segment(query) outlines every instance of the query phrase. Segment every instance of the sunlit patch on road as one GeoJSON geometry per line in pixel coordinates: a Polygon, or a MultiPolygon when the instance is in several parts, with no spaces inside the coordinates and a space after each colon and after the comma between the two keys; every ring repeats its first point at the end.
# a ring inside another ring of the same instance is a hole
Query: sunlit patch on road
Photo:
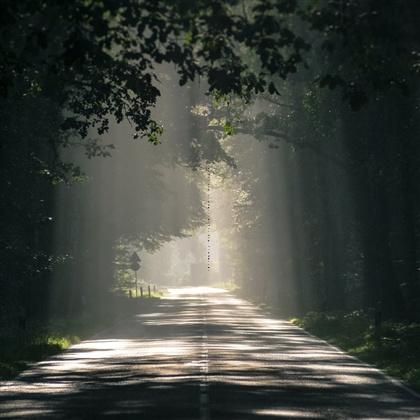
{"type": "Polygon", "coordinates": [[[221,289],[203,288],[170,289],[170,295],[148,313],[140,314],[110,330],[72,347],[67,352],[38,364],[1,388],[0,397],[0,417],[11,419],[41,418],[62,419],[119,418],[174,419],[219,419],[252,420],[273,418],[371,418],[390,419],[419,418],[420,402],[392,383],[376,369],[363,364],[285,321],[268,317],[253,305],[229,294],[221,289]]]}
{"type": "Polygon", "coordinates": [[[279,407],[278,408],[255,410],[254,414],[261,416],[266,416],[291,419],[294,418],[309,418],[313,419],[322,418],[326,418],[319,413],[313,412],[314,411],[309,412],[302,410],[296,410],[284,409],[279,407]]]}

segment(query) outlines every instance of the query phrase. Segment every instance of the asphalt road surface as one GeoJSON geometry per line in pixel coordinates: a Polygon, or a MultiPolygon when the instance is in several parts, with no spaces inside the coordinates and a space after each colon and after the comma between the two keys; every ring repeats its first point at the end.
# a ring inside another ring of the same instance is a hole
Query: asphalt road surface
{"type": "Polygon", "coordinates": [[[286,321],[269,317],[248,302],[237,298],[220,289],[202,288],[171,289],[169,296],[156,305],[153,312],[138,315],[110,330],[72,347],[61,355],[37,364],[14,380],[0,386],[0,418],[17,419],[180,419],[184,420],[235,419],[239,420],[298,419],[420,419],[420,399],[389,380],[377,370],[362,363],[304,332],[286,321]]]}

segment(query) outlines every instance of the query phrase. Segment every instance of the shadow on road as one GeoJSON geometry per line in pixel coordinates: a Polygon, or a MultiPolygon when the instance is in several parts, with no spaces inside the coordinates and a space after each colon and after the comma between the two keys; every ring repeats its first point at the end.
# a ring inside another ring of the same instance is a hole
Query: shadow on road
{"type": "Polygon", "coordinates": [[[147,419],[198,419],[207,417],[213,419],[237,419],[364,418],[391,419],[420,418],[420,402],[401,388],[394,385],[375,369],[360,363],[285,321],[268,318],[254,306],[219,289],[204,290],[191,288],[173,290],[169,298],[161,301],[152,312],[139,315],[110,331],[73,347],[66,352],[47,361],[40,363],[0,388],[0,417],[9,419],[44,418],[67,419],[126,418],[147,419]],[[200,397],[200,385],[203,381],[203,363],[208,364],[206,376],[209,386],[209,404],[203,411],[203,401],[200,397]],[[203,347],[208,353],[208,359],[203,359],[203,347]]]}

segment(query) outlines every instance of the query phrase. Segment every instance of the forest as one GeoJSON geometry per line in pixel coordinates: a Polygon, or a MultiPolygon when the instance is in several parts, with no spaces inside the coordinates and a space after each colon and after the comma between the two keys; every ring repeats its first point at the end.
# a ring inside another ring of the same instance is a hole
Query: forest
{"type": "MultiPolygon", "coordinates": [[[[105,316],[124,307],[134,280],[129,260],[134,251],[142,257],[141,282],[158,286],[210,283],[232,287],[242,295],[321,334],[316,322],[368,322],[375,340],[388,329],[388,341],[394,346],[407,336],[410,356],[420,340],[420,25],[420,2],[413,0],[76,0],[65,2],[43,0],[2,1],[0,23],[0,340],[4,345],[30,339],[36,329],[55,320],[73,320],[88,316],[105,316]]],[[[417,380],[420,387],[420,367],[415,357],[417,380]]]]}

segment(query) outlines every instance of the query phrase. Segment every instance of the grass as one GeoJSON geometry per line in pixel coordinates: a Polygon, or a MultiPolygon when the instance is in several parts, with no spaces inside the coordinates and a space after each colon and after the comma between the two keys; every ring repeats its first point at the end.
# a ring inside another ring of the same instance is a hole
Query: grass
{"type": "Polygon", "coordinates": [[[147,289],[143,299],[127,299],[128,293],[124,296],[112,293],[104,297],[101,305],[91,314],[87,313],[83,316],[71,319],[53,319],[47,322],[30,325],[25,335],[18,336],[6,339],[0,337],[0,379],[11,379],[31,364],[49,357],[62,351],[99,331],[111,326],[117,321],[125,317],[152,308],[162,295],[162,291],[152,292],[149,300],[147,289]]]}
{"type": "Polygon", "coordinates": [[[33,363],[44,359],[60,352],[88,337],[97,331],[110,325],[110,320],[100,320],[90,317],[85,316],[74,320],[62,319],[56,319],[51,321],[46,325],[40,325],[34,326],[23,336],[0,341],[0,379],[10,379],[14,377],[33,363]]]}
{"type": "Polygon", "coordinates": [[[357,357],[363,361],[376,366],[390,375],[401,380],[414,390],[420,391],[420,323],[384,322],[381,329],[379,336],[375,337],[371,319],[364,313],[360,311],[356,311],[349,313],[334,313],[312,312],[301,318],[295,318],[290,321],[319,337],[357,357]]]}

